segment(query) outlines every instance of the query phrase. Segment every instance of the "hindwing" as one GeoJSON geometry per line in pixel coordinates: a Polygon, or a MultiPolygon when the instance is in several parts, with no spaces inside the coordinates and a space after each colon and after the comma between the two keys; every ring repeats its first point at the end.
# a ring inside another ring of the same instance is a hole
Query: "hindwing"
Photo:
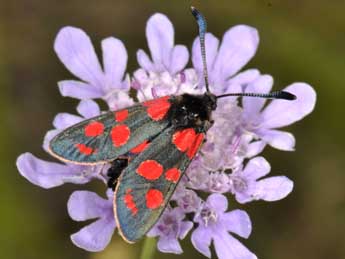
{"type": "Polygon", "coordinates": [[[192,128],[177,131],[172,127],[168,127],[151,142],[150,146],[132,160],[120,176],[115,192],[114,201],[114,209],[115,216],[120,233],[125,240],[129,242],[134,242],[138,240],[149,231],[156,222],[168,203],[178,183],[188,166],[194,156],[199,149],[204,139],[204,133],[198,133],[192,128]]]}

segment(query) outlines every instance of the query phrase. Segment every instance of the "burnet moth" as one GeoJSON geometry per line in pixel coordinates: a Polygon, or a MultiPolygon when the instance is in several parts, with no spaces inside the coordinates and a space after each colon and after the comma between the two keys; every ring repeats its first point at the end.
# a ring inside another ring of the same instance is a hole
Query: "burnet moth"
{"type": "Polygon", "coordinates": [[[88,165],[104,163],[112,163],[108,173],[110,178],[108,186],[114,189],[114,213],[119,232],[123,239],[131,243],[136,241],[143,237],[157,221],[167,205],[179,181],[204,142],[207,131],[213,125],[212,113],[216,108],[218,99],[230,96],[246,96],[276,99],[293,100],[297,98],[292,94],[282,91],[273,92],[268,94],[248,93],[230,93],[217,96],[211,93],[209,89],[205,50],[205,43],[206,21],[202,14],[192,6],[190,10],[198,23],[206,92],[201,95],[195,95],[185,94],[177,96],[166,96],[144,102],[128,108],[116,111],[111,111],[90,119],[85,120],[66,129],[51,140],[49,148],[52,155],[63,161],[88,165]]]}

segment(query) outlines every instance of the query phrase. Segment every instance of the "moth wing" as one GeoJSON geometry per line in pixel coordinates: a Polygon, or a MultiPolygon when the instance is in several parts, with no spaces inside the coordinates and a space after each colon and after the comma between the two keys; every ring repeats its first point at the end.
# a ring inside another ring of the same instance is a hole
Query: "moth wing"
{"type": "Polygon", "coordinates": [[[49,146],[49,150],[52,155],[63,161],[72,162],[82,164],[92,164],[111,161],[119,156],[127,153],[132,149],[158,134],[167,127],[169,123],[165,116],[170,108],[171,104],[169,97],[163,97],[158,99],[150,101],[121,110],[117,111],[110,111],[98,116],[83,121],[64,130],[52,139],[49,146]]]}
{"type": "Polygon", "coordinates": [[[152,142],[149,147],[136,157],[131,162],[121,175],[114,195],[114,210],[115,217],[120,234],[126,241],[131,243],[137,241],[149,231],[159,218],[169,201],[179,181],[201,145],[204,137],[203,133],[196,134],[189,146],[188,150],[181,151],[173,142],[176,131],[171,126],[156,137],[152,142]]]}

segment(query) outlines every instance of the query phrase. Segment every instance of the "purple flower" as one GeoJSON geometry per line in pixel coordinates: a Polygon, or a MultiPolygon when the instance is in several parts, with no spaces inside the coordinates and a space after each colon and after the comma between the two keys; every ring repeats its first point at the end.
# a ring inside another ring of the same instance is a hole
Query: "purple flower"
{"type": "Polygon", "coordinates": [[[143,101],[147,99],[157,98],[159,96],[172,95],[176,95],[187,92],[193,94],[202,93],[201,89],[196,88],[198,80],[197,75],[193,69],[184,69],[188,62],[189,56],[187,48],[182,45],[178,45],[174,46],[174,29],[170,20],[164,15],[159,13],[150,17],[147,23],[146,30],[146,35],[151,56],[151,61],[147,54],[141,49],[137,51],[137,59],[141,68],[134,72],[132,87],[138,90],[137,95],[139,101],[143,101]]]}
{"type": "Polygon", "coordinates": [[[80,78],[83,81],[69,80],[59,81],[59,88],[62,95],[80,99],[101,98],[105,100],[111,109],[117,109],[128,106],[133,104],[133,100],[128,95],[130,85],[128,76],[124,79],[127,62],[127,52],[122,42],[114,37],[110,37],[103,40],[101,44],[103,56],[103,70],[100,64],[90,39],[85,32],[80,29],[69,26],[61,29],[58,34],[55,41],[54,48],[56,53],[62,62],[75,76],[80,78]]]}
{"type": "Polygon", "coordinates": [[[194,221],[199,223],[198,227],[194,230],[191,237],[193,246],[201,253],[211,259],[211,253],[210,249],[211,241],[213,240],[216,253],[219,259],[253,259],[257,257],[231,235],[228,233],[230,232],[234,233],[243,238],[248,238],[251,232],[251,222],[247,213],[241,210],[236,210],[229,212],[225,212],[228,206],[228,203],[226,197],[220,194],[211,194],[201,208],[199,213],[195,216],[194,221]]]}
{"type": "MultiPolygon", "coordinates": [[[[16,164],[20,174],[32,183],[43,188],[51,188],[67,183],[83,184],[88,182],[95,177],[106,181],[102,175],[102,171],[105,169],[102,165],[90,166],[84,166],[71,163],[64,163],[66,164],[45,161],[40,159],[29,153],[25,153],[18,156],[16,164]]],[[[98,105],[93,101],[89,100],[85,100],[80,102],[77,108],[78,113],[84,117],[82,117],[66,113],[59,113],[54,119],[53,124],[55,129],[48,131],[44,140],[43,148],[47,150],[49,141],[57,134],[66,128],[87,118],[88,118],[101,114],[98,105]]]]}
{"type": "Polygon", "coordinates": [[[76,221],[83,221],[91,219],[97,219],[92,223],[84,227],[79,231],[71,235],[72,242],[77,246],[86,250],[94,252],[103,250],[109,243],[116,227],[113,210],[113,192],[108,190],[107,194],[108,198],[104,199],[92,192],[86,191],[75,191],[70,197],[68,203],[68,212],[71,218],[76,221]]]}
{"type": "MultiPolygon", "coordinates": [[[[212,33],[207,33],[205,39],[206,55],[210,86],[213,93],[218,94],[235,90],[235,85],[243,85],[255,79],[260,73],[256,70],[248,70],[235,76],[237,72],[241,70],[243,66],[247,64],[254,55],[257,49],[259,41],[258,31],[252,27],[244,25],[239,25],[231,28],[224,34],[221,45],[219,47],[219,41],[212,33]]],[[[193,45],[192,54],[192,58],[193,64],[199,76],[200,84],[204,84],[202,74],[203,69],[202,64],[200,48],[200,42],[198,38],[196,38],[193,45]]]]}
{"type": "Polygon", "coordinates": [[[152,62],[146,53],[142,49],[138,50],[137,55],[138,62],[142,68],[148,71],[158,73],[164,72],[166,71],[173,75],[180,71],[185,67],[187,63],[189,58],[189,54],[187,48],[182,45],[178,45],[174,46],[174,29],[172,24],[168,18],[164,15],[158,13],[150,17],[147,23],[146,30],[146,36],[148,40],[148,44],[151,54],[152,62]]]}
{"type": "MultiPolygon", "coordinates": [[[[244,130],[252,133],[266,143],[278,149],[289,151],[294,151],[295,139],[291,133],[275,129],[289,125],[300,120],[310,113],[311,113],[314,108],[316,101],[316,94],[312,87],[304,83],[295,83],[283,89],[297,96],[297,99],[293,101],[273,100],[264,108],[266,101],[262,99],[244,98],[243,101],[243,115],[242,122],[244,130]]],[[[265,76],[249,85],[245,90],[248,92],[256,92],[267,93],[271,90],[273,83],[273,79],[269,76],[265,76]]]]}
{"type": "Polygon", "coordinates": [[[239,203],[245,203],[254,200],[276,201],[284,198],[292,191],[293,187],[293,182],[285,176],[279,176],[271,177],[260,179],[269,173],[270,169],[269,163],[262,157],[257,157],[250,160],[244,169],[235,171],[229,176],[231,191],[235,195],[236,199],[239,203]]]}
{"type": "Polygon", "coordinates": [[[193,222],[182,220],[185,218],[185,214],[183,213],[182,209],[178,208],[171,209],[167,207],[164,212],[160,219],[156,224],[147,234],[147,236],[152,237],[159,236],[159,240],[157,244],[157,248],[162,252],[180,254],[183,252],[181,247],[177,239],[184,239],[193,226],[193,222]]]}

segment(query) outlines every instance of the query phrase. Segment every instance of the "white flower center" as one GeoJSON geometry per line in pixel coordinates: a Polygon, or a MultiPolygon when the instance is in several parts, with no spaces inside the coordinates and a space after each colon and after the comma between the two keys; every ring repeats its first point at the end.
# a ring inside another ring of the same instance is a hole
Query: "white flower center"
{"type": "Polygon", "coordinates": [[[209,208],[205,208],[201,210],[200,215],[201,218],[203,222],[206,227],[210,225],[208,224],[213,224],[217,222],[217,217],[218,219],[217,213],[213,210],[209,208]]]}

